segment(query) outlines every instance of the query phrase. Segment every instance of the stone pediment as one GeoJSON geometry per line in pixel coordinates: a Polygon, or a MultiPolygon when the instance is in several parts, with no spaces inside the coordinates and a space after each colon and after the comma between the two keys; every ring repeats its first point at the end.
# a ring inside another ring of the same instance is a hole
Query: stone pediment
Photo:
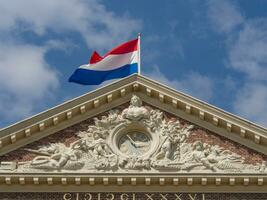
{"type": "Polygon", "coordinates": [[[120,173],[150,173],[173,172],[186,173],[190,172],[197,173],[267,173],[266,156],[220,136],[192,123],[146,104],[145,106],[137,95],[133,95],[129,104],[124,104],[117,108],[112,109],[105,113],[62,130],[52,135],[18,149],[1,157],[0,172],[33,173],[47,173],[51,172],[64,173],[72,172],[85,173],[103,173],[107,172],[120,173]]]}
{"type": "Polygon", "coordinates": [[[242,179],[242,184],[255,184],[262,185],[266,178],[267,170],[266,129],[225,112],[193,98],[168,88],[139,75],[134,75],[51,109],[0,131],[0,184],[3,182],[7,184],[16,183],[22,184],[28,181],[32,184],[45,182],[49,184],[58,181],[65,185],[67,182],[81,184],[83,177],[89,177],[84,181],[94,185],[98,180],[105,185],[115,178],[117,184],[124,181],[129,182],[134,185],[138,183],[149,184],[154,181],[161,185],[167,183],[192,185],[194,182],[204,184],[210,181],[219,185],[227,180],[230,184],[234,184],[242,179]],[[32,177],[31,181],[23,176],[32,177]],[[98,175],[96,178],[91,175],[98,175]]]}

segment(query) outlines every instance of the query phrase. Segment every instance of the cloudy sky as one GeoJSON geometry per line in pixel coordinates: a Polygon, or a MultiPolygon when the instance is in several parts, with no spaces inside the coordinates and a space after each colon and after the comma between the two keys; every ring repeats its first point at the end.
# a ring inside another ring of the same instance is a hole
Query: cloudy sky
{"type": "Polygon", "coordinates": [[[0,127],[4,127],[72,98],[93,90],[98,87],[84,86],[67,82],[70,75],[78,66],[87,63],[92,50],[96,50],[103,54],[112,47],[120,43],[136,37],[138,32],[142,32],[142,74],[209,103],[262,125],[267,126],[267,0],[189,0],[185,1],[169,0],[165,1],[157,0],[150,1],[138,0],[115,0],[111,1],[97,0],[10,0],[0,2],[0,127]]]}

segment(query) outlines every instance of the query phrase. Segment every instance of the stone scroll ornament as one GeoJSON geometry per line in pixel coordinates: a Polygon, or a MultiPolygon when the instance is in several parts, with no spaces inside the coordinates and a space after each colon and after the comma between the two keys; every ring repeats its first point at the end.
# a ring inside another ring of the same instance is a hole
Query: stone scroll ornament
{"type": "Polygon", "coordinates": [[[62,143],[53,143],[45,146],[41,146],[38,150],[28,149],[23,149],[37,155],[31,160],[17,164],[16,172],[23,172],[80,171],[82,172],[105,171],[121,172],[132,171],[152,171],[207,172],[266,172],[266,162],[254,164],[246,164],[243,157],[217,145],[212,145],[197,141],[190,143],[185,141],[196,127],[182,122],[178,119],[169,119],[165,117],[163,112],[148,106],[143,106],[141,99],[137,96],[133,94],[129,106],[123,110],[110,110],[107,115],[98,118],[94,118],[94,124],[89,126],[86,131],[80,131],[76,133],[79,139],[67,146],[62,143]]]}

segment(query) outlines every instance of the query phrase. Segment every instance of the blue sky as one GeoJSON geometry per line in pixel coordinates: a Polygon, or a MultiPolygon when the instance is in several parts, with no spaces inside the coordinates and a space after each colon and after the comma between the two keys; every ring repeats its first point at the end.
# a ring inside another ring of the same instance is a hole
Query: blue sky
{"type": "Polygon", "coordinates": [[[123,42],[136,37],[138,32],[142,32],[142,74],[223,109],[267,127],[267,0],[261,0],[187,0],[149,1],[137,0],[133,1],[127,0],[100,1],[96,0],[29,0],[25,1],[17,0],[0,2],[0,104],[0,127],[4,127],[77,96],[93,90],[98,87],[80,85],[66,82],[69,76],[80,65],[87,63],[91,53],[94,49],[103,54],[111,48],[123,42]]]}

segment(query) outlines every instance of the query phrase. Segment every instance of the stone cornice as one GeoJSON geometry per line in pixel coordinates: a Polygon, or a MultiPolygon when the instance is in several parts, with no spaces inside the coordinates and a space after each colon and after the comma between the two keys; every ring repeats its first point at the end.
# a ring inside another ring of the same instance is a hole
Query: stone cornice
{"type": "Polygon", "coordinates": [[[169,192],[189,192],[187,191],[196,192],[215,192],[213,191],[220,192],[266,192],[267,186],[266,184],[267,176],[258,174],[255,175],[245,174],[240,175],[234,174],[225,175],[221,174],[214,175],[198,174],[183,175],[185,174],[163,174],[159,175],[147,174],[87,174],[70,174],[66,175],[62,174],[54,174],[37,174],[33,175],[31,174],[27,175],[23,174],[0,174],[0,187],[1,191],[14,191],[15,187],[17,192],[19,191],[67,191],[99,191],[103,190],[112,192],[120,190],[127,191],[143,191],[150,192],[148,191],[158,192],[162,191],[169,192]]]}

